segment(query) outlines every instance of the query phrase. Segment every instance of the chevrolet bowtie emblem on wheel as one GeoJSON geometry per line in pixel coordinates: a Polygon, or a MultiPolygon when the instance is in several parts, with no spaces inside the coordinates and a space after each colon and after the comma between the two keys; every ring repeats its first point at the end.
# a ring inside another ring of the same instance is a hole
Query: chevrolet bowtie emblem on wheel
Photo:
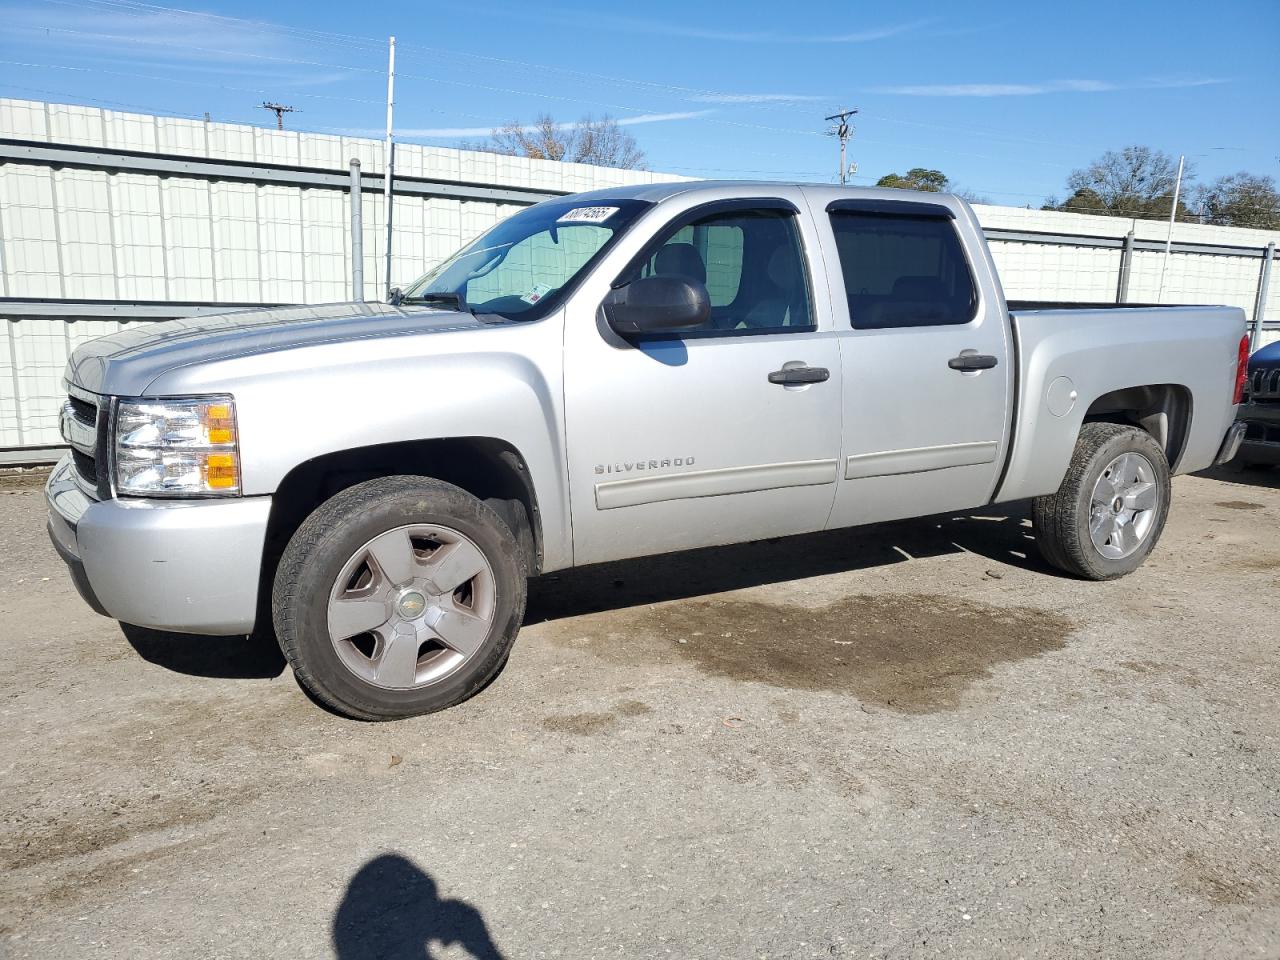
{"type": "Polygon", "coordinates": [[[397,612],[406,619],[413,619],[420,615],[426,608],[426,599],[422,593],[417,591],[408,591],[397,600],[397,612]]]}

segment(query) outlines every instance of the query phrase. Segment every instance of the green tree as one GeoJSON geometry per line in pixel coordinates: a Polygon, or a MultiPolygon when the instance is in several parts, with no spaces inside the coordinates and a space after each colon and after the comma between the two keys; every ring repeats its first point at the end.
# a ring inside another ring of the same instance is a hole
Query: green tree
{"type": "Polygon", "coordinates": [[[1211,184],[1198,188],[1195,192],[1193,205],[1209,224],[1272,230],[1280,230],[1280,198],[1274,177],[1243,172],[1221,177],[1211,184]]]}
{"type": "Polygon", "coordinates": [[[877,187],[917,190],[928,192],[946,192],[954,194],[971,203],[990,203],[988,199],[970,190],[964,189],[951,182],[945,174],[937,170],[916,167],[909,169],[905,175],[890,173],[880,178],[876,183],[877,187]]]}
{"type": "Polygon", "coordinates": [[[893,172],[882,177],[877,181],[876,186],[881,187],[916,190],[930,192],[947,192],[950,188],[950,182],[946,175],[937,170],[917,167],[909,169],[904,176],[893,172]]]}

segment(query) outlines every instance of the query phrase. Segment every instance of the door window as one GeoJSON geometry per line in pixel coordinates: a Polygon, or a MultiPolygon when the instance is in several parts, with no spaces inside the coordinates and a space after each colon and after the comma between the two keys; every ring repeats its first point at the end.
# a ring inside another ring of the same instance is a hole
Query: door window
{"type": "Polygon", "coordinates": [[[657,275],[679,276],[706,286],[711,306],[710,318],[702,328],[681,332],[680,336],[735,335],[814,330],[807,271],[794,213],[777,210],[737,210],[704,216],[671,232],[634,271],[632,278],[657,275]]]}
{"type": "Polygon", "coordinates": [[[853,329],[870,329],[963,324],[973,319],[976,306],[976,292],[968,263],[951,221],[941,217],[921,217],[834,210],[831,217],[853,329]]]}

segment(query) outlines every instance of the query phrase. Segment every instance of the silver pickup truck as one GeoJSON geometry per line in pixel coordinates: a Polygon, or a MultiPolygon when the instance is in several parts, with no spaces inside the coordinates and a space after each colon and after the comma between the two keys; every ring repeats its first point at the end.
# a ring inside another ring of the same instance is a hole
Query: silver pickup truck
{"type": "Polygon", "coordinates": [[[1136,569],[1158,541],[1170,504],[1170,474],[1199,470],[1234,455],[1242,429],[1233,425],[1248,353],[1239,308],[1008,305],[974,213],[954,196],[801,185],[699,182],[610,189],[537,204],[500,223],[390,301],[257,310],[138,326],[81,346],[68,361],[62,429],[71,450],[47,482],[50,534],[83,596],[98,612],[128,623],[193,634],[247,633],[270,623],[299,680],[321,701],[354,718],[387,719],[441,709],[471,696],[503,666],[522,621],[528,577],[570,566],[906,518],[1034,497],[1035,534],[1046,561],[1081,578],[1112,579],[1136,569]]]}

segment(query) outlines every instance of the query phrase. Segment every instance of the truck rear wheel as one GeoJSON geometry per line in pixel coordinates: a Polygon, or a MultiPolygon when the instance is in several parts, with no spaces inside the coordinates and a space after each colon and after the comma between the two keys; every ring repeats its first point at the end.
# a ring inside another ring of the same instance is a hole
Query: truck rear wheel
{"type": "Polygon", "coordinates": [[[492,509],[457,486],[423,477],[398,476],[374,479],[343,490],[317,508],[294,533],[279,563],[272,594],[273,620],[279,642],[299,681],[321,702],[350,718],[385,721],[435,711],[460,703],[478,691],[503,667],[525,613],[526,579],[523,556],[510,529],[492,509]]]}
{"type": "Polygon", "coordinates": [[[1069,469],[1057,493],[1034,499],[1033,522],[1038,547],[1046,562],[1069,573],[1091,580],[1117,579],[1137,569],[1153,549],[1162,532],[1170,504],[1170,474],[1163,450],[1148,433],[1136,427],[1098,422],[1083,425],[1069,469]]]}

